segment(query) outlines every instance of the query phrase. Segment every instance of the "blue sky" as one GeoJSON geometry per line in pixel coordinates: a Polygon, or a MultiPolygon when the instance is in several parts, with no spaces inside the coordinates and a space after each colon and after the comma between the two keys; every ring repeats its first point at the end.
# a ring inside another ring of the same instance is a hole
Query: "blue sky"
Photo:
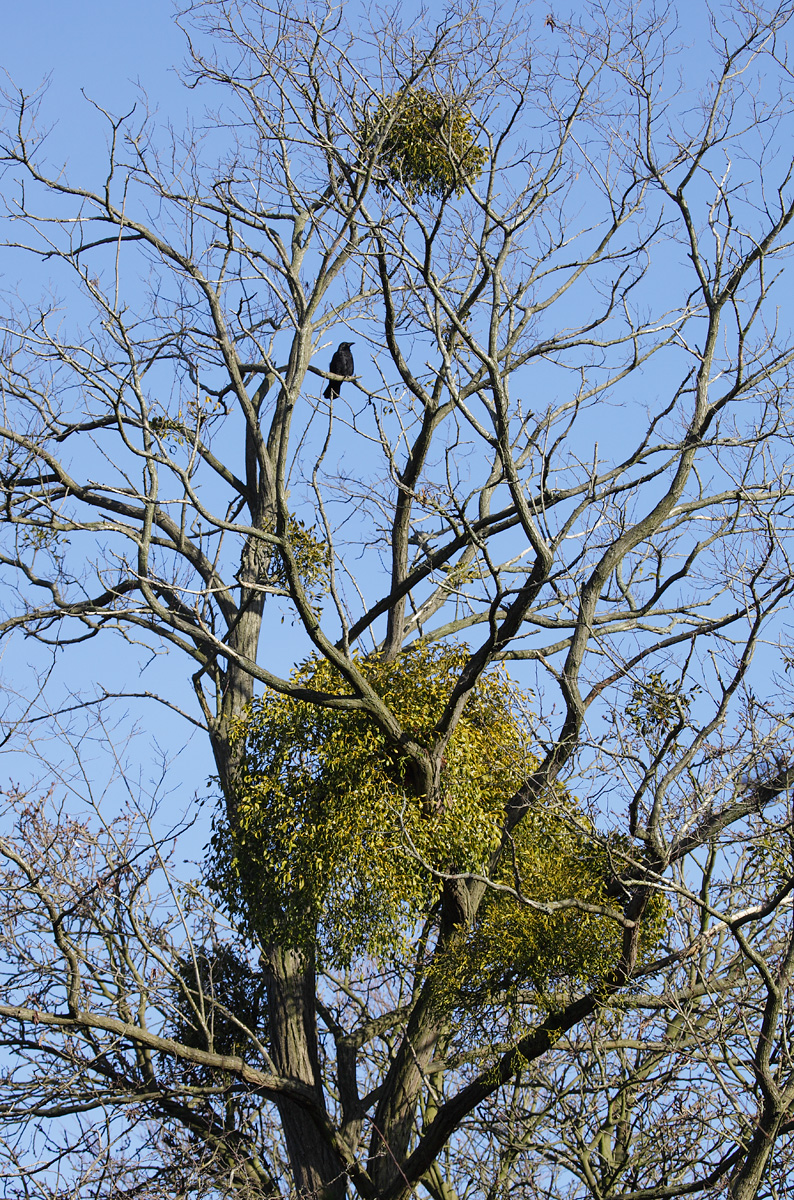
{"type": "Polygon", "coordinates": [[[172,6],[165,0],[140,0],[133,6],[89,0],[71,0],[67,3],[55,3],[50,0],[31,0],[23,4],[7,4],[4,14],[2,64],[17,85],[32,90],[48,75],[51,80],[50,101],[68,128],[70,120],[84,115],[81,87],[94,99],[120,109],[136,99],[136,84],[140,83],[159,104],[184,103],[184,94],[171,67],[182,58],[183,37],[172,21],[172,6]]]}

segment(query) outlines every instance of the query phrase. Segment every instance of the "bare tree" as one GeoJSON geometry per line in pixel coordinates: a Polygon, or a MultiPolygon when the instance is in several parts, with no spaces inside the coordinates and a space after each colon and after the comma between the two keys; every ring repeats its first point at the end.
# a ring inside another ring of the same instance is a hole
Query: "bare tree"
{"type": "Polygon", "coordinates": [[[676,56],[673,14],[645,5],[595,4],[572,22],[459,6],[435,18],[373,18],[206,0],[188,6],[188,84],[210,88],[217,109],[204,134],[169,140],[148,117],[107,113],[108,167],[92,188],[49,159],[39,100],[10,93],[3,146],[6,246],[43,265],[64,299],[14,301],[2,319],[4,630],[62,650],[115,636],[185,658],[196,704],[160,695],[209,737],[224,803],[218,826],[239,850],[246,729],[259,695],[364,724],[423,821],[448,819],[450,758],[494,663],[532,672],[531,745],[476,867],[424,856],[404,814],[403,845],[429,896],[410,947],[345,963],[256,919],[254,884],[229,918],[216,911],[225,891],[175,885],[163,847],[138,824],[102,829],[15,794],[18,830],[4,839],[3,1100],[9,1186],[44,1194],[365,1196],[580,1195],[627,1200],[728,1192],[734,1200],[775,1194],[794,1103],[789,1047],[792,955],[788,711],[768,681],[789,595],[791,324],[779,306],[793,214],[789,35],[793,6],[738,3],[711,21],[711,42],[676,56]],[[605,940],[604,963],[450,976],[450,960],[483,964],[487,915],[500,894],[552,932],[563,919],[605,940]],[[525,875],[516,849],[526,828],[553,819],[603,877],[597,895],[525,875]],[[410,722],[380,678],[418,652],[449,645],[460,657],[429,728],[410,722]],[[286,614],[306,672],[280,673],[275,648],[286,614]],[[339,390],[327,365],[343,330],[359,373],[339,390]],[[767,691],[759,705],[752,658],[761,646],[767,691]]]}

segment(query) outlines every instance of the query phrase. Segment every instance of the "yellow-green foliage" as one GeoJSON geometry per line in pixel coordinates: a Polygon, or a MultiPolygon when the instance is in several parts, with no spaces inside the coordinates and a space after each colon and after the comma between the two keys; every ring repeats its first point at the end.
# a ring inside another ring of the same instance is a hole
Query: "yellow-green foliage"
{"type": "MultiPolygon", "coordinates": [[[[237,792],[237,828],[233,839],[220,828],[215,838],[216,874],[222,894],[264,934],[277,934],[298,945],[313,941],[318,926],[321,950],[330,961],[345,962],[357,951],[383,953],[395,948],[438,897],[439,881],[418,859],[437,869],[482,870],[499,839],[505,798],[512,794],[526,773],[528,758],[524,725],[516,712],[516,695],[505,672],[495,668],[481,680],[446,751],[440,809],[431,814],[412,790],[406,762],[367,716],[294,701],[272,693],[255,701],[239,733],[245,747],[237,792]]],[[[416,741],[427,742],[466,657],[465,649],[417,646],[390,663],[376,657],[358,664],[416,741]]],[[[342,695],[348,689],[328,663],[313,661],[295,673],[295,683],[342,695]]]]}
{"type": "Polygon", "coordinates": [[[363,131],[365,143],[384,137],[379,153],[380,163],[391,180],[401,183],[410,195],[429,195],[439,197],[453,190],[462,195],[466,182],[474,182],[479,176],[488,157],[488,152],[476,145],[471,130],[472,115],[462,102],[451,97],[443,97],[419,87],[391,96],[380,97],[373,117],[366,122],[363,131]]]}
{"type": "MultiPolygon", "coordinates": [[[[667,683],[659,671],[650,671],[646,679],[634,682],[630,699],[626,706],[626,713],[635,732],[656,752],[674,728],[684,726],[697,688],[688,693],[683,691],[681,687],[667,683]]],[[[674,753],[677,748],[676,740],[671,740],[667,753],[674,753]]]]}
{"type": "MultiPolygon", "coordinates": [[[[222,825],[215,835],[214,883],[232,910],[249,922],[264,939],[277,938],[295,946],[315,945],[328,964],[345,965],[360,952],[382,957],[403,948],[439,898],[441,884],[433,871],[483,871],[501,839],[505,805],[535,765],[522,713],[526,702],[500,667],[483,675],[447,748],[441,783],[441,804],[431,812],[412,787],[408,763],[365,714],[324,708],[271,693],[254,702],[238,731],[243,753],[237,792],[237,825],[234,836],[222,825]]],[[[570,909],[547,917],[508,896],[488,892],[475,925],[439,966],[439,980],[473,1003],[521,981],[539,991],[562,978],[599,976],[616,962],[621,932],[616,922],[570,909]]],[[[607,857],[588,832],[574,799],[558,788],[546,801],[531,809],[515,832],[515,854],[505,857],[498,879],[513,885],[517,866],[523,895],[542,901],[573,897],[606,904],[607,857]]],[[[419,644],[391,662],[375,657],[357,664],[416,741],[427,745],[468,653],[461,647],[431,647],[419,644]]],[[[336,695],[348,690],[328,663],[313,660],[295,673],[295,683],[336,695]]]]}
{"type": "MultiPolygon", "coordinates": [[[[518,896],[492,891],[485,894],[474,930],[435,968],[447,986],[456,988],[469,1009],[492,997],[529,988],[537,994],[551,993],[559,983],[595,983],[618,964],[624,928],[612,919],[572,907],[545,914],[524,903],[518,896]]],[[[547,903],[573,898],[614,909],[620,905],[606,892],[618,846],[613,841],[609,854],[571,797],[561,789],[546,805],[530,810],[516,829],[511,852],[503,858],[495,881],[516,889],[525,900],[547,903]]],[[[646,957],[663,937],[670,909],[665,895],[653,895],[642,923],[641,956],[646,957]]]]}
{"type": "MultiPolygon", "coordinates": [[[[286,535],[303,584],[312,600],[317,603],[327,588],[329,569],[329,553],[327,544],[318,536],[315,526],[308,528],[303,521],[290,515],[287,524],[286,535]]],[[[286,587],[286,573],[278,560],[276,560],[272,577],[279,584],[286,587]]]]}

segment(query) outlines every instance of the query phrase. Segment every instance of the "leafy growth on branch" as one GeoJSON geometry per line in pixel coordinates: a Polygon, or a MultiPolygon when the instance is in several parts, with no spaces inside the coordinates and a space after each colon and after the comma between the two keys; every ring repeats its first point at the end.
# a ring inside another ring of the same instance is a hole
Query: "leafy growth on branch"
{"type": "MultiPolygon", "coordinates": [[[[234,913],[242,915],[266,938],[278,937],[297,947],[312,944],[316,931],[325,961],[345,964],[357,953],[389,954],[402,945],[413,927],[437,900],[440,884],[433,870],[482,870],[499,841],[505,799],[515,791],[529,766],[526,729],[516,707],[517,695],[504,670],[496,669],[483,676],[446,751],[439,811],[430,814],[410,783],[409,760],[361,713],[326,709],[271,693],[255,701],[236,732],[242,748],[234,835],[221,822],[214,836],[216,886],[234,913]]],[[[357,664],[416,741],[428,743],[468,652],[463,648],[435,648],[419,644],[392,662],[375,657],[357,664]]],[[[313,660],[294,673],[295,684],[344,695],[348,688],[328,663],[313,660]]]]}
{"type": "MultiPolygon", "coordinates": [[[[629,839],[607,845],[591,826],[572,796],[560,789],[553,803],[530,810],[515,831],[511,854],[502,859],[495,881],[515,889],[518,895],[490,890],[485,897],[470,935],[438,964],[437,969],[446,986],[458,991],[463,1007],[470,1012],[489,1002],[526,999],[528,989],[536,998],[551,997],[557,987],[581,984],[590,987],[616,967],[622,950],[623,927],[611,917],[572,906],[545,913],[530,903],[547,904],[571,899],[614,909],[621,907],[608,892],[616,855],[631,858],[629,839]]],[[[661,892],[652,895],[643,922],[640,946],[640,959],[646,959],[665,935],[670,912],[668,898],[661,892]]]]}
{"type": "MultiPolygon", "coordinates": [[[[213,947],[197,949],[192,955],[178,959],[176,965],[182,984],[174,986],[176,1015],[172,1034],[177,1041],[194,1048],[250,1060],[257,1055],[247,1031],[252,1031],[262,1038],[267,1038],[267,1018],[262,978],[252,972],[245,960],[231,946],[219,944],[213,947]]],[[[204,1084],[212,1080],[211,1069],[193,1064],[189,1069],[191,1076],[204,1084]]]]}
{"type": "Polygon", "coordinates": [[[362,128],[364,145],[380,142],[378,158],[388,180],[401,184],[410,197],[426,195],[439,198],[454,191],[459,195],[479,177],[489,156],[486,150],[477,146],[471,129],[472,115],[462,101],[453,97],[444,97],[419,87],[390,96],[380,96],[373,116],[367,119],[362,128]]]}
{"type": "MultiPolygon", "coordinates": [[[[315,526],[309,527],[300,519],[290,515],[287,523],[286,538],[289,544],[304,586],[313,602],[318,602],[327,590],[329,577],[330,559],[329,547],[315,526]]],[[[272,580],[286,588],[287,584],[286,572],[281,562],[276,562],[272,580]]]]}
{"type": "Polygon", "coordinates": [[[633,682],[631,697],[626,706],[626,713],[633,729],[654,751],[658,751],[665,740],[669,739],[667,754],[677,750],[677,734],[686,726],[693,697],[697,690],[687,693],[667,682],[659,670],[651,670],[645,680],[633,682]]]}
{"type": "MultiPolygon", "coordinates": [[[[322,708],[270,692],[254,702],[236,733],[242,752],[234,833],[223,819],[216,823],[211,868],[214,885],[232,912],[253,927],[264,941],[279,939],[298,948],[316,945],[328,965],[346,966],[360,953],[382,958],[402,951],[440,898],[442,873],[484,872],[501,839],[505,806],[537,762],[530,749],[525,716],[527,701],[500,667],[483,675],[447,748],[438,809],[431,813],[412,787],[408,760],[363,713],[322,708]]],[[[601,975],[619,955],[620,927],[608,918],[570,908],[547,915],[506,894],[488,893],[474,929],[440,970],[448,985],[461,993],[494,994],[519,977],[538,990],[554,979],[601,975]]],[[[541,902],[573,897],[603,904],[609,872],[606,853],[597,847],[573,798],[561,788],[525,816],[514,837],[515,854],[506,857],[497,879],[541,902]]],[[[412,737],[426,745],[468,654],[464,647],[436,647],[418,644],[392,662],[375,657],[357,663],[412,737]]],[[[312,660],[294,673],[294,683],[342,696],[348,690],[329,663],[312,660]]]]}

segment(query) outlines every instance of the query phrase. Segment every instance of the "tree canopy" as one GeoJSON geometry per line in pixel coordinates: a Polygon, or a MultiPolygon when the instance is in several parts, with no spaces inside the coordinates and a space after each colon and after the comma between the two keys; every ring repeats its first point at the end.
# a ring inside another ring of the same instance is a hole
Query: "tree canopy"
{"type": "Polygon", "coordinates": [[[705,13],[610,1],[565,14],[452,4],[441,13],[195,0],[177,18],[187,37],[182,79],[207,112],[181,131],[149,112],[90,108],[107,135],[102,165],[74,168],[48,125],[47,96],[7,87],[0,145],[4,281],[0,372],[2,639],[33,648],[34,692],[6,704],[4,739],[33,753],[45,731],[70,743],[83,792],[51,771],[44,792],[8,783],[0,848],[0,1120],[7,1195],[403,1200],[666,1200],[686,1196],[773,1200],[785,1193],[794,1121],[790,638],[793,336],[787,297],[794,201],[790,64],[794,6],[740,1],[705,13]],[[192,796],[183,822],[164,795],[157,816],[129,772],[123,812],[97,800],[90,747],[102,740],[124,776],[113,713],[144,700],[181,719],[212,752],[211,830],[192,796]],[[328,389],[329,346],[354,343],[356,375],[328,389]],[[183,867],[194,822],[208,843],[201,863],[183,867]],[[56,687],[61,662],[74,671],[66,697],[56,687]],[[115,653],[129,682],[110,679],[115,653]]]}

